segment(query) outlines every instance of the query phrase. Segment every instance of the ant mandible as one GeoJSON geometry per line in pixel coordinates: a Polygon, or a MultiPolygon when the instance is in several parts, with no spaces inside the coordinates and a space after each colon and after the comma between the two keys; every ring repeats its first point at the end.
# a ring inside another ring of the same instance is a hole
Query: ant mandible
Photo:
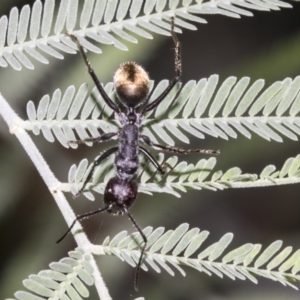
{"type": "Polygon", "coordinates": [[[143,257],[147,243],[147,238],[129,212],[129,209],[133,204],[137,197],[138,186],[136,182],[132,180],[140,165],[138,155],[141,154],[145,155],[154,166],[159,173],[164,174],[165,170],[164,165],[160,165],[157,161],[145,148],[140,145],[140,142],[152,147],[172,152],[183,154],[194,152],[208,154],[219,154],[219,151],[214,150],[196,149],[184,149],[175,147],[168,145],[162,145],[154,143],[148,136],[140,134],[139,128],[146,113],[156,108],[166,97],[175,85],[180,81],[182,72],[181,57],[181,45],[174,31],[174,19],[172,16],[171,21],[171,33],[175,46],[175,76],[161,95],[151,103],[147,104],[138,112],[136,110],[147,99],[149,92],[149,77],[145,70],[140,66],[133,62],[128,62],[121,64],[114,76],[114,87],[117,97],[126,108],[126,112],[122,112],[120,108],[111,100],[105,91],[91,66],[83,48],[76,36],[67,34],[77,45],[82,56],[89,73],[93,80],[99,92],[108,106],[114,111],[122,126],[120,131],[106,133],[96,138],[89,138],[84,140],[70,141],[69,143],[100,142],[110,140],[113,136],[118,136],[118,146],[110,148],[100,155],[94,162],[81,188],[76,196],[81,194],[92,177],[95,169],[104,159],[116,152],[114,164],[117,175],[109,180],[105,188],[104,195],[104,208],[77,216],[67,231],[56,243],[60,243],[72,229],[76,222],[93,215],[106,211],[113,215],[127,215],[142,237],[144,243],[137,266],[135,276],[134,285],[136,292],[138,289],[138,279],[143,257]]]}

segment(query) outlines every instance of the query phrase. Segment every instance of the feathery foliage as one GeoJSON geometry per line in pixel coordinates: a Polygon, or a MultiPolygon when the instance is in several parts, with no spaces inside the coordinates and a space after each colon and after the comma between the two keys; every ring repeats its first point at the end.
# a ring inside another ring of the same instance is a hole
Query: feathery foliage
{"type": "MultiPolygon", "coordinates": [[[[282,240],[275,241],[262,251],[262,245],[247,243],[224,254],[232,241],[233,233],[224,234],[219,240],[199,252],[196,258],[191,257],[205,242],[209,235],[208,231],[202,231],[198,228],[189,229],[189,224],[183,223],[174,230],[169,230],[165,232],[165,228],[159,227],[155,229],[148,227],[143,230],[148,240],[144,262],[141,268],[147,272],[149,266],[159,274],[162,268],[173,277],[175,274],[172,267],[185,277],[186,273],[181,266],[193,268],[210,276],[213,274],[223,278],[224,275],[233,280],[238,279],[244,280],[248,279],[254,283],[258,283],[256,276],[263,277],[297,289],[299,289],[289,281],[300,281],[300,250],[293,252],[291,247],[282,248],[282,240]]],[[[89,293],[85,285],[93,285],[92,270],[88,257],[82,249],[69,252],[70,258],[65,258],[56,263],[50,263],[51,270],[44,270],[35,275],[30,275],[28,279],[24,280],[23,285],[32,292],[19,291],[14,294],[17,300],[56,299],[80,299],[88,297],[89,293]]],[[[94,246],[90,249],[97,254],[100,248],[104,255],[113,255],[135,268],[138,261],[140,252],[136,249],[142,240],[138,232],[127,235],[127,231],[122,231],[111,239],[107,237],[101,245],[94,246]]]]}
{"type": "MultiPolygon", "coordinates": [[[[138,174],[137,179],[139,182],[139,192],[152,195],[152,193],[168,193],[180,198],[180,193],[186,192],[190,189],[197,189],[195,190],[207,189],[212,191],[223,190],[229,188],[244,188],[282,185],[296,183],[300,183],[300,154],[294,158],[292,157],[287,159],[280,170],[276,170],[275,165],[269,165],[264,168],[260,174],[243,174],[241,169],[237,167],[231,168],[224,172],[220,170],[212,172],[217,162],[216,158],[202,159],[195,165],[181,160],[176,156],[169,157],[165,162],[172,168],[163,176],[157,174],[154,177],[155,171],[152,165],[144,165],[138,174]]],[[[92,165],[88,166],[88,159],[84,159],[77,165],[72,165],[69,171],[68,179],[68,183],[61,183],[59,189],[65,192],[70,192],[74,195],[78,192],[92,165]]],[[[103,194],[107,182],[113,175],[113,161],[111,157],[95,172],[94,181],[87,185],[87,189],[92,190],[97,193],[103,194]]],[[[92,192],[88,191],[82,194],[92,201],[95,199],[92,192]]],[[[160,163],[164,162],[164,157],[161,153],[157,158],[160,163]]]]}
{"type": "Polygon", "coordinates": [[[90,264],[87,256],[82,249],[78,249],[75,251],[70,251],[68,257],[62,259],[58,262],[52,262],[50,265],[51,270],[45,270],[41,271],[36,275],[30,275],[29,278],[24,280],[23,285],[31,292],[23,291],[19,291],[15,293],[16,300],[26,300],[49,299],[75,299],[80,300],[89,297],[89,292],[85,285],[90,286],[94,283],[92,275],[93,268],[90,264]]]}
{"type": "Polygon", "coordinates": [[[96,42],[102,44],[111,44],[121,50],[129,50],[120,40],[124,40],[133,43],[137,43],[137,39],[132,35],[137,35],[144,38],[153,39],[152,33],[169,36],[169,21],[172,16],[176,16],[176,31],[181,32],[181,28],[192,30],[198,29],[190,22],[206,23],[206,20],[198,15],[209,14],[218,14],[234,18],[240,18],[240,16],[253,16],[249,10],[267,11],[280,9],[280,7],[288,8],[292,5],[279,0],[258,0],[254,1],[236,0],[227,1],[223,0],[211,1],[203,3],[191,0],[187,1],[146,0],[143,7],[143,1],[135,1],[125,0],[121,1],[97,0],[85,0],[81,10],[79,0],[61,0],[59,6],[57,14],[55,12],[55,0],[45,0],[44,6],[40,0],[36,0],[32,8],[27,4],[19,11],[15,6],[10,12],[9,17],[3,16],[0,20],[0,66],[5,68],[9,65],[16,70],[21,70],[23,66],[30,69],[34,68],[30,58],[45,64],[49,62],[45,56],[49,55],[59,59],[64,59],[62,53],[71,54],[76,53],[77,48],[75,43],[65,36],[65,32],[75,34],[86,49],[96,53],[101,53],[101,49],[93,44],[96,42]]]}
{"type": "MultiPolygon", "coordinates": [[[[225,254],[233,238],[233,233],[228,233],[224,235],[216,242],[208,246],[200,251],[195,258],[190,257],[196,253],[208,237],[209,231],[202,231],[198,228],[189,229],[189,225],[185,223],[179,226],[174,230],[169,230],[165,232],[165,228],[161,227],[155,229],[148,227],[143,230],[148,239],[144,263],[142,266],[143,270],[148,271],[148,266],[160,274],[162,268],[173,277],[175,274],[172,267],[184,276],[187,275],[181,266],[193,268],[210,276],[213,274],[223,278],[225,275],[233,280],[238,279],[244,280],[248,279],[254,283],[258,283],[256,276],[267,278],[298,290],[296,286],[290,283],[291,280],[300,282],[300,250],[292,252],[292,247],[286,247],[282,249],[282,241],[278,240],[274,242],[262,251],[262,244],[255,244],[247,243],[230,251],[225,254]]],[[[136,232],[128,236],[126,231],[122,231],[111,240],[107,237],[102,244],[94,247],[102,247],[106,255],[114,255],[134,267],[137,263],[140,251],[136,250],[139,234],[136,232]]]]}
{"type": "MultiPolygon", "coordinates": [[[[244,77],[239,80],[235,77],[229,77],[218,87],[218,75],[212,75],[211,77],[202,79],[197,82],[193,80],[189,81],[182,87],[178,84],[168,96],[167,101],[161,103],[156,110],[148,115],[142,126],[142,133],[149,135],[154,141],[161,140],[171,145],[175,144],[174,137],[185,143],[189,143],[188,133],[203,140],[205,134],[225,139],[236,138],[241,134],[248,138],[254,133],[269,141],[283,142],[282,136],[294,140],[298,140],[300,121],[299,113],[300,109],[300,76],[294,79],[288,78],[274,83],[264,89],[264,80],[260,79],[250,84],[250,78],[244,77]]],[[[82,84],[76,93],[74,86],[68,87],[64,94],[58,88],[51,97],[46,94],[40,101],[36,109],[32,101],[28,101],[27,112],[29,120],[24,123],[24,128],[31,130],[36,134],[42,133],[47,140],[52,142],[56,139],[65,147],[77,148],[77,144],[68,144],[68,141],[76,139],[75,133],[83,140],[90,136],[96,137],[105,132],[116,131],[120,126],[119,122],[115,121],[112,115],[112,111],[105,103],[98,91],[94,88],[91,95],[87,97],[87,84],[82,84]]],[[[156,98],[168,85],[168,80],[162,80],[153,89],[154,83],[151,84],[153,90],[149,102],[156,98]]],[[[113,83],[111,82],[105,85],[105,89],[109,96],[117,100],[113,88],[113,83]]],[[[93,145],[89,141],[87,145],[93,145]]]]}
{"type": "MultiPolygon", "coordinates": [[[[183,29],[196,30],[193,22],[206,23],[203,14],[219,14],[230,17],[252,16],[251,10],[269,11],[292,6],[279,0],[218,0],[205,2],[189,0],[178,1],[170,0],[146,0],[143,6],[142,1],[128,0],[85,0],[81,8],[79,0],[61,0],[58,7],[54,0],[37,0],[31,9],[27,4],[19,11],[14,7],[8,16],[0,17],[0,66],[20,70],[23,66],[29,69],[34,68],[31,58],[47,65],[47,55],[60,59],[64,58],[63,54],[76,54],[77,47],[64,32],[73,33],[88,51],[102,53],[97,43],[111,45],[121,50],[128,50],[122,40],[136,44],[138,36],[152,40],[154,34],[170,36],[170,18],[175,15],[176,33],[183,29]]],[[[248,77],[241,78],[229,77],[219,84],[218,74],[206,78],[189,81],[183,85],[177,84],[164,102],[148,114],[140,130],[154,140],[174,145],[176,140],[189,144],[189,135],[203,140],[206,135],[227,140],[244,136],[250,139],[253,133],[269,141],[283,142],[283,138],[297,140],[300,133],[300,77],[283,79],[266,87],[263,79],[251,83],[248,77]]],[[[120,125],[95,88],[89,96],[87,84],[82,84],[77,91],[73,84],[63,92],[57,88],[51,96],[45,94],[36,107],[31,100],[27,106],[28,121],[21,120],[0,96],[1,113],[11,130],[18,138],[41,174],[69,225],[76,218],[64,196],[65,192],[77,193],[91,167],[85,158],[70,167],[67,183],[60,182],[52,173],[26,131],[31,131],[37,135],[41,133],[48,142],[58,141],[65,148],[77,148],[77,144],[67,143],[74,140],[95,137],[107,132],[119,130],[120,125]]],[[[203,249],[198,250],[206,240],[209,233],[196,228],[189,230],[189,224],[183,224],[174,230],[165,231],[163,227],[155,229],[148,227],[143,230],[148,239],[143,269],[153,268],[157,273],[163,269],[173,276],[175,268],[185,277],[183,266],[193,268],[208,275],[224,276],[257,282],[256,276],[273,280],[297,289],[290,281],[300,281],[300,249],[292,253],[292,246],[281,249],[282,241],[276,241],[262,251],[262,245],[247,243],[224,254],[233,239],[233,233],[225,234],[220,240],[203,249]]],[[[31,292],[16,292],[15,297],[19,300],[58,299],[80,299],[90,296],[86,286],[95,285],[101,299],[111,299],[94,260],[94,255],[115,255],[135,268],[139,258],[141,237],[137,232],[129,235],[123,230],[111,240],[107,237],[101,246],[90,243],[78,223],[73,232],[78,245],[82,248],[69,252],[70,257],[49,265],[52,270],[42,271],[24,280],[22,284],[31,292]]],[[[300,154],[287,159],[281,169],[277,170],[274,165],[265,166],[260,174],[244,174],[239,167],[233,167],[224,172],[219,170],[213,171],[218,161],[215,157],[200,160],[194,165],[174,156],[166,158],[160,152],[156,160],[161,163],[166,161],[169,168],[165,175],[156,174],[152,165],[144,161],[136,179],[139,185],[139,192],[148,194],[167,193],[179,197],[190,189],[218,191],[230,188],[242,188],[300,183],[300,154]]],[[[84,194],[88,199],[95,200],[92,191],[102,194],[106,183],[114,174],[112,157],[104,162],[96,171],[84,194]]],[[[170,81],[164,80],[157,83],[151,82],[150,103],[165,89],[170,81]]],[[[112,81],[103,88],[113,100],[117,101],[112,81]]]]}

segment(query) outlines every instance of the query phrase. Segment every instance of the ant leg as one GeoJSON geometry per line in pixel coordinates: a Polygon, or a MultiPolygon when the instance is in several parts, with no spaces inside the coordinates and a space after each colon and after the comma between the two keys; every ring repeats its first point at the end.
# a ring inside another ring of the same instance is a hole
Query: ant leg
{"type": "Polygon", "coordinates": [[[159,148],[166,151],[178,153],[183,154],[194,153],[213,154],[217,155],[221,153],[220,152],[219,150],[205,149],[185,149],[176,147],[169,145],[162,145],[153,143],[148,136],[144,135],[141,135],[140,137],[148,146],[159,148]]]}
{"type": "Polygon", "coordinates": [[[145,235],[138,225],[129,212],[126,208],[124,208],[126,213],[131,221],[142,237],[143,239],[144,244],[141,250],[141,254],[138,262],[135,274],[134,283],[135,292],[136,291],[138,291],[138,286],[139,274],[141,267],[145,250],[147,245],[147,239],[145,235]]]}
{"type": "Polygon", "coordinates": [[[88,59],[84,51],[84,49],[80,42],[76,36],[72,34],[66,33],[66,35],[70,37],[77,45],[80,52],[84,60],[84,61],[89,73],[91,76],[98,90],[106,103],[111,109],[117,113],[120,113],[120,109],[117,106],[109,97],[102,86],[94,71],[91,67],[90,61],[88,59]]]}
{"type": "Polygon", "coordinates": [[[173,16],[171,19],[171,32],[172,36],[175,46],[175,77],[177,77],[181,78],[182,74],[182,69],[181,50],[181,45],[179,40],[174,30],[175,23],[175,19],[173,16]]]}
{"type": "Polygon", "coordinates": [[[109,207],[104,207],[106,208],[102,208],[95,211],[80,215],[76,217],[76,218],[66,232],[56,243],[60,243],[67,235],[72,229],[74,226],[76,222],[77,221],[87,218],[90,216],[100,213],[109,209],[109,207]]]}
{"type": "Polygon", "coordinates": [[[163,175],[164,173],[165,175],[165,167],[164,163],[162,167],[152,155],[150,152],[149,152],[144,148],[140,146],[139,147],[139,151],[146,156],[149,160],[154,166],[159,173],[163,175]]]}
{"type": "Polygon", "coordinates": [[[92,142],[101,142],[110,140],[113,137],[119,133],[113,132],[109,132],[111,133],[106,133],[98,137],[94,138],[89,138],[82,140],[68,141],[68,144],[72,143],[77,144],[83,144],[83,143],[91,141],[92,142]]]}
{"type": "Polygon", "coordinates": [[[95,169],[97,165],[98,165],[105,159],[115,152],[118,151],[118,147],[112,147],[105,152],[100,155],[94,162],[92,167],[83,184],[81,188],[75,196],[76,197],[80,195],[83,191],[85,187],[92,177],[95,169]]]}
{"type": "Polygon", "coordinates": [[[165,98],[176,84],[177,83],[181,80],[182,71],[181,52],[181,45],[179,40],[174,30],[174,17],[172,17],[171,20],[171,33],[175,46],[175,76],[173,80],[171,81],[169,85],[161,95],[155,100],[149,104],[144,107],[141,113],[143,115],[147,112],[152,110],[158,106],[165,98]]]}

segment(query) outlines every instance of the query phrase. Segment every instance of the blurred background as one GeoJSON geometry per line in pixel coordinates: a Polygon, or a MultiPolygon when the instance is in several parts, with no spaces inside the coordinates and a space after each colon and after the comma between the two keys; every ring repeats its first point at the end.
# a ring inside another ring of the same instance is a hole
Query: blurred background
{"type": "MultiPolygon", "coordinates": [[[[149,226],[174,229],[183,222],[212,232],[202,249],[216,241],[227,232],[233,232],[235,236],[229,250],[246,243],[261,243],[265,246],[278,239],[284,240],[284,246],[293,246],[294,250],[300,249],[300,185],[289,185],[279,187],[217,191],[190,191],[178,199],[173,196],[158,194],[151,197],[141,194],[131,211],[134,217],[142,228],[149,226]]],[[[0,271],[0,299],[11,297],[18,290],[25,290],[21,282],[31,274],[48,268],[48,264],[64,257],[76,246],[73,238],[69,235],[61,244],[54,243],[68,228],[52,197],[31,161],[15,137],[9,134],[6,123],[0,119],[0,271]]],[[[192,79],[196,80],[219,73],[221,82],[229,76],[249,76],[253,81],[259,78],[265,79],[266,87],[277,80],[300,75],[300,2],[291,2],[295,8],[269,12],[254,11],[254,17],[243,17],[239,20],[218,15],[205,16],[208,24],[194,24],[199,28],[196,32],[185,30],[179,37],[182,44],[183,74],[183,83],[192,79]]],[[[135,293],[133,287],[134,269],[115,257],[97,257],[98,262],[113,299],[133,299],[143,295],[146,299],[167,300],[199,299],[210,300],[232,299],[245,300],[267,299],[284,300],[300,299],[300,292],[271,281],[258,278],[259,282],[257,286],[249,281],[233,281],[227,278],[209,277],[192,269],[186,269],[187,277],[183,278],[178,272],[175,279],[164,271],[160,275],[151,270],[140,274],[140,293],[135,293]]],[[[35,72],[24,69],[20,72],[8,68],[0,70],[0,91],[22,119],[26,117],[26,105],[29,99],[37,103],[43,95],[53,93],[57,87],[64,91],[71,83],[77,87],[86,81],[93,86],[79,55],[66,55],[66,59],[61,61],[47,57],[50,62],[48,66],[32,60],[36,68],[35,72]]],[[[191,147],[213,148],[221,150],[215,170],[226,170],[237,165],[245,173],[260,173],[265,166],[273,163],[279,170],[287,158],[299,155],[299,143],[283,137],[284,143],[269,142],[253,134],[251,141],[241,135],[237,140],[231,138],[227,141],[208,137],[204,140],[190,139],[191,147]]],[[[155,35],[153,41],[139,38],[139,44],[126,44],[130,51],[123,52],[111,46],[102,47],[103,55],[88,54],[93,66],[102,82],[110,82],[120,62],[133,60],[143,65],[155,81],[173,77],[173,44],[170,38],[155,35]]],[[[83,145],[76,150],[66,149],[57,142],[50,144],[41,135],[32,137],[58,179],[65,183],[70,166],[85,157],[92,159],[109,144],[97,145],[91,148],[83,145]]],[[[83,225],[92,242],[101,243],[107,235],[113,236],[122,230],[134,231],[127,217],[114,217],[104,214],[84,221],[83,225]]],[[[81,197],[75,199],[66,195],[77,215],[98,208],[103,204],[100,196],[93,202],[81,197]]],[[[0,15],[7,15],[13,6],[20,8],[26,4],[32,5],[33,1],[11,0],[1,0],[0,5],[0,15]]],[[[199,155],[189,155],[181,158],[195,164],[199,159],[199,155]]],[[[92,287],[90,299],[99,299],[92,287]]]]}

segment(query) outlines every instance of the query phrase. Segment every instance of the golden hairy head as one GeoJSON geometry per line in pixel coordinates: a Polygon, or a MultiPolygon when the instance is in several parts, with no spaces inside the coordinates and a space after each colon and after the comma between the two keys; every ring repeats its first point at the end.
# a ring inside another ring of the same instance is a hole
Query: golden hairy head
{"type": "Polygon", "coordinates": [[[126,107],[135,107],[141,104],[145,100],[148,95],[149,91],[149,77],[146,71],[142,67],[137,64],[133,62],[128,62],[121,64],[119,68],[116,72],[114,76],[114,86],[118,97],[126,107]]]}

